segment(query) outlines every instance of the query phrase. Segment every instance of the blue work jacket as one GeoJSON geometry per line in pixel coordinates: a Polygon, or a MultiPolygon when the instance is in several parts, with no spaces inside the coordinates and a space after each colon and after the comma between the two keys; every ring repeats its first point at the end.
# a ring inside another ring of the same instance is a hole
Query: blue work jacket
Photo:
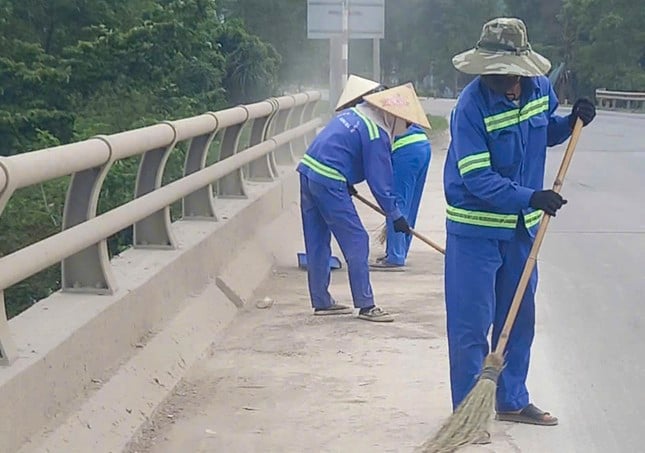
{"type": "Polygon", "coordinates": [[[388,217],[396,219],[401,216],[393,191],[393,172],[391,160],[391,144],[388,134],[372,120],[355,109],[351,108],[339,112],[314,139],[297,167],[297,171],[325,186],[347,190],[347,185],[354,185],[366,180],[375,198],[388,217]]]}
{"type": "Polygon", "coordinates": [[[415,149],[413,150],[422,149],[424,153],[429,145],[428,144],[428,138],[423,128],[413,123],[406,131],[405,133],[400,135],[395,138],[392,148],[392,152],[393,154],[400,149],[415,149]]]}
{"type": "Polygon", "coordinates": [[[554,115],[559,103],[547,77],[522,78],[522,93],[519,105],[488,89],[478,76],[464,89],[451,115],[451,138],[444,169],[444,190],[447,203],[447,232],[460,235],[506,240],[513,238],[518,222],[523,221],[530,233],[534,236],[543,211],[535,211],[529,207],[529,201],[534,191],[543,189],[547,146],[555,146],[565,141],[572,134],[568,117],[554,115]]]}

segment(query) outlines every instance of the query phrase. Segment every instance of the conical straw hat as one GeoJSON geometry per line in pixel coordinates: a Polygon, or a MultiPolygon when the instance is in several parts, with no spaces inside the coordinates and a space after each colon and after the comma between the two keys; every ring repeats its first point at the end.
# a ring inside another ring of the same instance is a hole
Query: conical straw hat
{"type": "Polygon", "coordinates": [[[369,95],[364,97],[364,100],[371,105],[379,109],[391,114],[408,122],[416,124],[431,131],[431,126],[417,96],[412,83],[402,85],[369,95]]]}
{"type": "Polygon", "coordinates": [[[346,106],[366,94],[380,86],[381,85],[377,82],[351,74],[348,79],[345,88],[341,94],[335,110],[342,110],[346,106]]]}

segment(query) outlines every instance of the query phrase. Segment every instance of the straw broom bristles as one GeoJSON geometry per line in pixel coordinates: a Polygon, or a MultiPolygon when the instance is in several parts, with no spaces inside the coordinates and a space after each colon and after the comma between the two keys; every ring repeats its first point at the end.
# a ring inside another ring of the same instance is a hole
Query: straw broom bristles
{"type": "Polygon", "coordinates": [[[503,357],[496,353],[491,353],[486,357],[483,370],[475,386],[455,411],[434,436],[419,447],[418,453],[450,453],[455,451],[459,448],[473,442],[487,430],[494,410],[497,384],[497,379],[503,367],[503,357]]]}

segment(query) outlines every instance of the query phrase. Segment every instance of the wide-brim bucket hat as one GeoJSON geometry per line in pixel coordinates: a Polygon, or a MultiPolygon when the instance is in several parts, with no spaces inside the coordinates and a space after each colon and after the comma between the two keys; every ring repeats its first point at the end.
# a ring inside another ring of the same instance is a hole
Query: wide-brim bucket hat
{"type": "Polygon", "coordinates": [[[431,130],[431,125],[421,104],[412,83],[405,84],[365,96],[363,100],[372,106],[410,123],[416,124],[428,130],[431,130]]]}
{"type": "Polygon", "coordinates": [[[490,75],[494,74],[513,75],[530,77],[544,75],[548,73],[551,67],[550,61],[546,58],[533,50],[528,40],[528,35],[526,27],[523,21],[517,18],[507,18],[503,17],[493,19],[484,24],[480,38],[475,47],[453,57],[452,62],[455,68],[461,72],[473,75],[490,75]]]}
{"type": "Polygon", "coordinates": [[[352,104],[355,101],[367,94],[381,87],[381,83],[361,77],[353,74],[349,76],[344,89],[341,94],[335,109],[337,111],[341,110],[352,104]]]}

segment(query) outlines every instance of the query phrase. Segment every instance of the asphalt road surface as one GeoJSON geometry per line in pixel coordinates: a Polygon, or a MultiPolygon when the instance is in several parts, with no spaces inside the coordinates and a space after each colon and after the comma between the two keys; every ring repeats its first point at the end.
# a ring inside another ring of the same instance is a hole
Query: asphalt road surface
{"type": "MultiPolygon", "coordinates": [[[[645,247],[645,115],[599,112],[595,121],[584,129],[561,193],[569,202],[550,223],[539,260],[538,326],[528,387],[536,404],[558,416],[562,423],[556,428],[518,426],[507,431],[521,452],[645,452],[645,247]]],[[[545,186],[551,186],[565,149],[564,145],[550,150],[545,186]]]]}

